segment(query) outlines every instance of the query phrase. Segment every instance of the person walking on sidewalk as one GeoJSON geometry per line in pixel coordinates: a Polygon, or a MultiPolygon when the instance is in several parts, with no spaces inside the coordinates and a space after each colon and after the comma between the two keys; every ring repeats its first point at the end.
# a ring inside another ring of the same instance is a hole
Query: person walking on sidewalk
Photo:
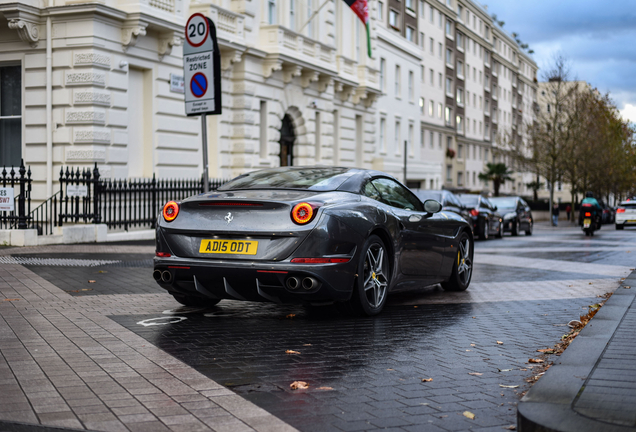
{"type": "Polygon", "coordinates": [[[552,225],[554,226],[558,226],[559,208],[558,202],[553,204],[552,213],[552,225]]]}
{"type": "Polygon", "coordinates": [[[572,205],[568,204],[565,209],[567,216],[567,220],[570,221],[571,210],[572,210],[571,206],[572,205]]]}

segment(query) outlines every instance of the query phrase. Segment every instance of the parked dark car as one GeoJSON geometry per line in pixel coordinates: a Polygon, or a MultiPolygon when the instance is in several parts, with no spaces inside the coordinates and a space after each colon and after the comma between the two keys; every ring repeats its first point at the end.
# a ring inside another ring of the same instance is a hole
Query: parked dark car
{"type": "Polygon", "coordinates": [[[613,224],[615,221],[615,210],[604,202],[600,201],[599,203],[601,206],[602,210],[602,214],[601,223],[604,224],[613,224]]]}
{"type": "Polygon", "coordinates": [[[446,291],[463,291],[469,286],[472,274],[473,236],[470,225],[461,217],[452,213],[441,213],[442,205],[433,199],[422,202],[408,189],[390,175],[377,171],[337,167],[283,167],[252,172],[239,176],[212,192],[199,194],[181,202],[169,201],[158,218],[153,276],[159,285],[173,295],[178,302],[190,306],[211,306],[225,299],[313,304],[338,303],[349,312],[362,315],[376,315],[383,309],[389,292],[440,283],[446,291]]]}
{"type": "Polygon", "coordinates": [[[516,237],[522,230],[527,235],[532,235],[533,229],[533,219],[531,210],[529,206],[521,197],[515,196],[509,197],[496,197],[490,198],[490,202],[497,206],[497,211],[502,215],[503,221],[503,228],[504,232],[509,232],[516,237]]]}
{"type": "Polygon", "coordinates": [[[452,192],[447,190],[437,190],[415,189],[411,189],[419,199],[423,202],[429,199],[433,199],[441,203],[443,207],[441,211],[449,211],[457,214],[461,216],[466,220],[470,222],[470,215],[469,211],[461,202],[458,196],[452,192]]]}
{"type": "Polygon", "coordinates": [[[469,223],[473,224],[473,233],[481,239],[487,239],[492,235],[498,238],[503,237],[503,228],[502,224],[503,220],[495,205],[490,202],[488,198],[475,194],[460,194],[458,196],[464,206],[469,210],[470,218],[469,223]]]}

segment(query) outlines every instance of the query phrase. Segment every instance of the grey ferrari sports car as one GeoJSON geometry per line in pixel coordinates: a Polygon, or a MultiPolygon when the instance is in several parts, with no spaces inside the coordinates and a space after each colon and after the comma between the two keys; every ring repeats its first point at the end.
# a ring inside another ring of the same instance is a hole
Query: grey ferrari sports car
{"type": "Polygon", "coordinates": [[[338,303],[345,309],[358,315],[376,315],[384,308],[388,293],[440,283],[446,291],[463,291],[470,285],[473,259],[473,234],[468,222],[452,212],[442,212],[440,203],[434,200],[421,201],[395,178],[378,171],[338,167],[284,167],[251,172],[233,179],[215,191],[194,196],[180,202],[168,202],[159,216],[156,231],[156,252],[153,275],[158,284],[172,294],[179,303],[191,306],[211,306],[223,299],[314,304],[338,303]]]}

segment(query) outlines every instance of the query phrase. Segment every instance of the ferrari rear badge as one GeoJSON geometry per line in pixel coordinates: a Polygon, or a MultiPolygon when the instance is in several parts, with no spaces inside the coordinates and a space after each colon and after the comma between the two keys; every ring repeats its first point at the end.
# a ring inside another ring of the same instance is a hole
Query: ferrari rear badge
{"type": "Polygon", "coordinates": [[[225,217],[224,219],[226,220],[228,224],[233,220],[233,216],[232,216],[231,212],[228,212],[228,213],[225,217]]]}

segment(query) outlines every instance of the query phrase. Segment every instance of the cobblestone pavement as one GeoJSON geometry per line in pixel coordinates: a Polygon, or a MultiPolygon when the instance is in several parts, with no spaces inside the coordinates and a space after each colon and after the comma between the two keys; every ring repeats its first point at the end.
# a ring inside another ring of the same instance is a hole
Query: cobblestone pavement
{"type": "Polygon", "coordinates": [[[146,431],[179,430],[377,430],[497,430],[515,424],[516,404],[533,370],[527,359],[537,356],[536,350],[554,345],[567,330],[566,323],[597,301],[596,296],[614,290],[634,265],[636,231],[601,230],[594,238],[587,238],[577,229],[537,229],[533,235],[477,243],[474,282],[466,293],[445,293],[438,286],[392,296],[383,315],[372,319],[342,318],[332,308],[308,309],[301,307],[226,301],[207,311],[181,308],[153,282],[147,262],[153,251],[151,244],[58,246],[0,250],[0,256],[30,259],[66,259],[64,266],[38,260],[0,266],[0,427],[17,422],[82,429],[146,431]],[[307,381],[310,389],[293,391],[288,386],[295,380],[307,381]],[[476,415],[472,420],[463,415],[467,411],[476,415]]]}

